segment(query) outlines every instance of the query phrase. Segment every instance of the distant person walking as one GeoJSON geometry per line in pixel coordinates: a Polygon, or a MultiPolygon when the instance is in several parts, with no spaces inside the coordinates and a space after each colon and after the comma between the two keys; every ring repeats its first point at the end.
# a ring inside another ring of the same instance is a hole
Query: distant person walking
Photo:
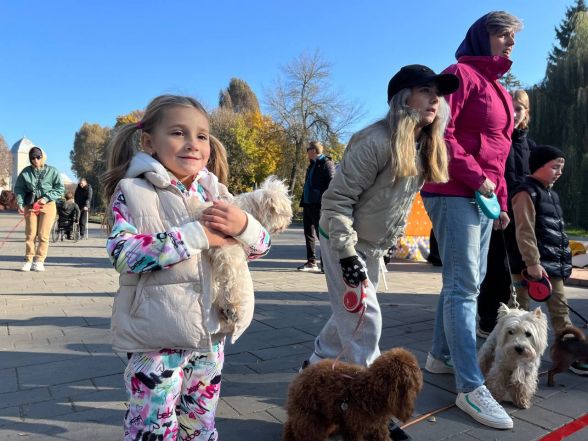
{"type": "Polygon", "coordinates": [[[296,268],[300,271],[318,271],[315,247],[315,242],[318,238],[318,231],[321,206],[321,199],[335,173],[335,165],[331,158],[323,154],[324,147],[320,142],[312,141],[307,148],[307,153],[310,163],[306,171],[305,182],[301,199],[300,205],[303,209],[303,220],[307,259],[306,263],[296,268]]]}
{"type": "Polygon", "coordinates": [[[93,192],[92,188],[85,178],[81,178],[77,187],[76,188],[74,196],[75,203],[77,204],[81,211],[81,215],[78,220],[79,224],[80,237],[82,238],[86,236],[86,227],[88,222],[88,218],[92,200],[93,192]]]}
{"type": "Polygon", "coordinates": [[[25,230],[26,240],[25,263],[21,269],[23,271],[45,271],[44,262],[48,253],[49,238],[56,216],[56,200],[62,197],[64,193],[64,187],[59,172],[56,168],[46,164],[46,155],[40,147],[32,147],[28,154],[31,165],[24,168],[17,178],[15,186],[15,191],[19,214],[25,215],[25,230]],[[34,244],[38,238],[38,245],[34,244]]]}

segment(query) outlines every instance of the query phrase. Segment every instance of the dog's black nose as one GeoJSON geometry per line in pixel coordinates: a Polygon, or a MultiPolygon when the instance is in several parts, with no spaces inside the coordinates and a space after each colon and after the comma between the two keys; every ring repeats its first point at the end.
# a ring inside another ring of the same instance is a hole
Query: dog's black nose
{"type": "Polygon", "coordinates": [[[524,348],[520,346],[516,346],[515,349],[518,354],[522,354],[524,352],[524,348]]]}

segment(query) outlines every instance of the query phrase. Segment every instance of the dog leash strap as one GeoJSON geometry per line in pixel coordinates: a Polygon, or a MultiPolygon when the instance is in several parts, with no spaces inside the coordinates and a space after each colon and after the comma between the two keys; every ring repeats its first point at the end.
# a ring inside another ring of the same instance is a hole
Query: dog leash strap
{"type": "Polygon", "coordinates": [[[29,216],[33,214],[38,215],[38,209],[37,211],[33,210],[29,210],[29,212],[22,217],[5,237],[1,243],[0,241],[0,248],[6,243],[9,238],[25,219],[27,215],[28,216],[29,216]]]}
{"type": "Polygon", "coordinates": [[[510,263],[508,250],[505,236],[504,231],[504,227],[501,216],[498,217],[501,229],[501,234],[504,248],[505,252],[507,267],[510,279],[511,284],[510,285],[511,297],[511,301],[514,308],[519,308],[519,304],[517,300],[516,290],[515,288],[514,281],[512,277],[512,273],[510,263]]]}
{"type": "MultiPolygon", "coordinates": [[[[350,339],[351,341],[355,337],[363,321],[364,316],[367,308],[368,307],[364,304],[362,307],[358,320],[357,324],[354,330],[350,339]]],[[[334,370],[337,363],[340,359],[344,352],[345,348],[343,347],[337,356],[334,360],[332,364],[332,370],[334,370]]]]}

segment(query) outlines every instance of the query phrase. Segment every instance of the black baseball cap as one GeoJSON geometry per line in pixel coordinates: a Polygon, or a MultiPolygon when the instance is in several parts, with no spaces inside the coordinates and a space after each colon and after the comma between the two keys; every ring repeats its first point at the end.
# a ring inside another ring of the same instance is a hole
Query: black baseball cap
{"type": "Polygon", "coordinates": [[[452,74],[441,74],[437,75],[433,70],[423,65],[415,64],[402,67],[390,80],[388,86],[388,102],[396,93],[405,88],[409,88],[422,85],[429,83],[435,83],[441,95],[447,95],[456,91],[459,86],[459,81],[458,77],[452,74]]]}

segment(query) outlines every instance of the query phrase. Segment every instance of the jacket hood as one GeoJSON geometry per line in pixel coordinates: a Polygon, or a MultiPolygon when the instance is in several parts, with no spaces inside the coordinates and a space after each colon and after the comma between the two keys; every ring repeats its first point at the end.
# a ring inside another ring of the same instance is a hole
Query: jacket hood
{"type": "MultiPolygon", "coordinates": [[[[156,187],[161,188],[165,188],[171,185],[170,172],[157,160],[150,155],[144,152],[137,152],[133,157],[130,165],[125,175],[125,178],[134,178],[143,177],[156,187]]],[[[215,175],[211,173],[205,167],[198,182],[213,199],[219,199],[218,188],[218,179],[215,175]]]]}
{"type": "Polygon", "coordinates": [[[34,146],[29,149],[28,155],[29,159],[29,163],[30,163],[32,167],[33,165],[30,159],[30,156],[33,149],[36,149],[40,151],[42,156],[41,163],[41,167],[45,166],[47,161],[47,157],[46,153],[41,147],[37,146],[34,146]]]}
{"type": "Polygon", "coordinates": [[[498,56],[462,56],[458,59],[458,63],[465,63],[471,65],[480,72],[488,79],[492,81],[501,78],[505,73],[509,71],[512,65],[512,61],[506,57],[498,56]]]}
{"type": "Polygon", "coordinates": [[[458,48],[455,54],[456,60],[463,56],[491,56],[490,37],[486,27],[486,21],[488,14],[487,14],[475,21],[468,30],[464,39],[458,48]]]}

